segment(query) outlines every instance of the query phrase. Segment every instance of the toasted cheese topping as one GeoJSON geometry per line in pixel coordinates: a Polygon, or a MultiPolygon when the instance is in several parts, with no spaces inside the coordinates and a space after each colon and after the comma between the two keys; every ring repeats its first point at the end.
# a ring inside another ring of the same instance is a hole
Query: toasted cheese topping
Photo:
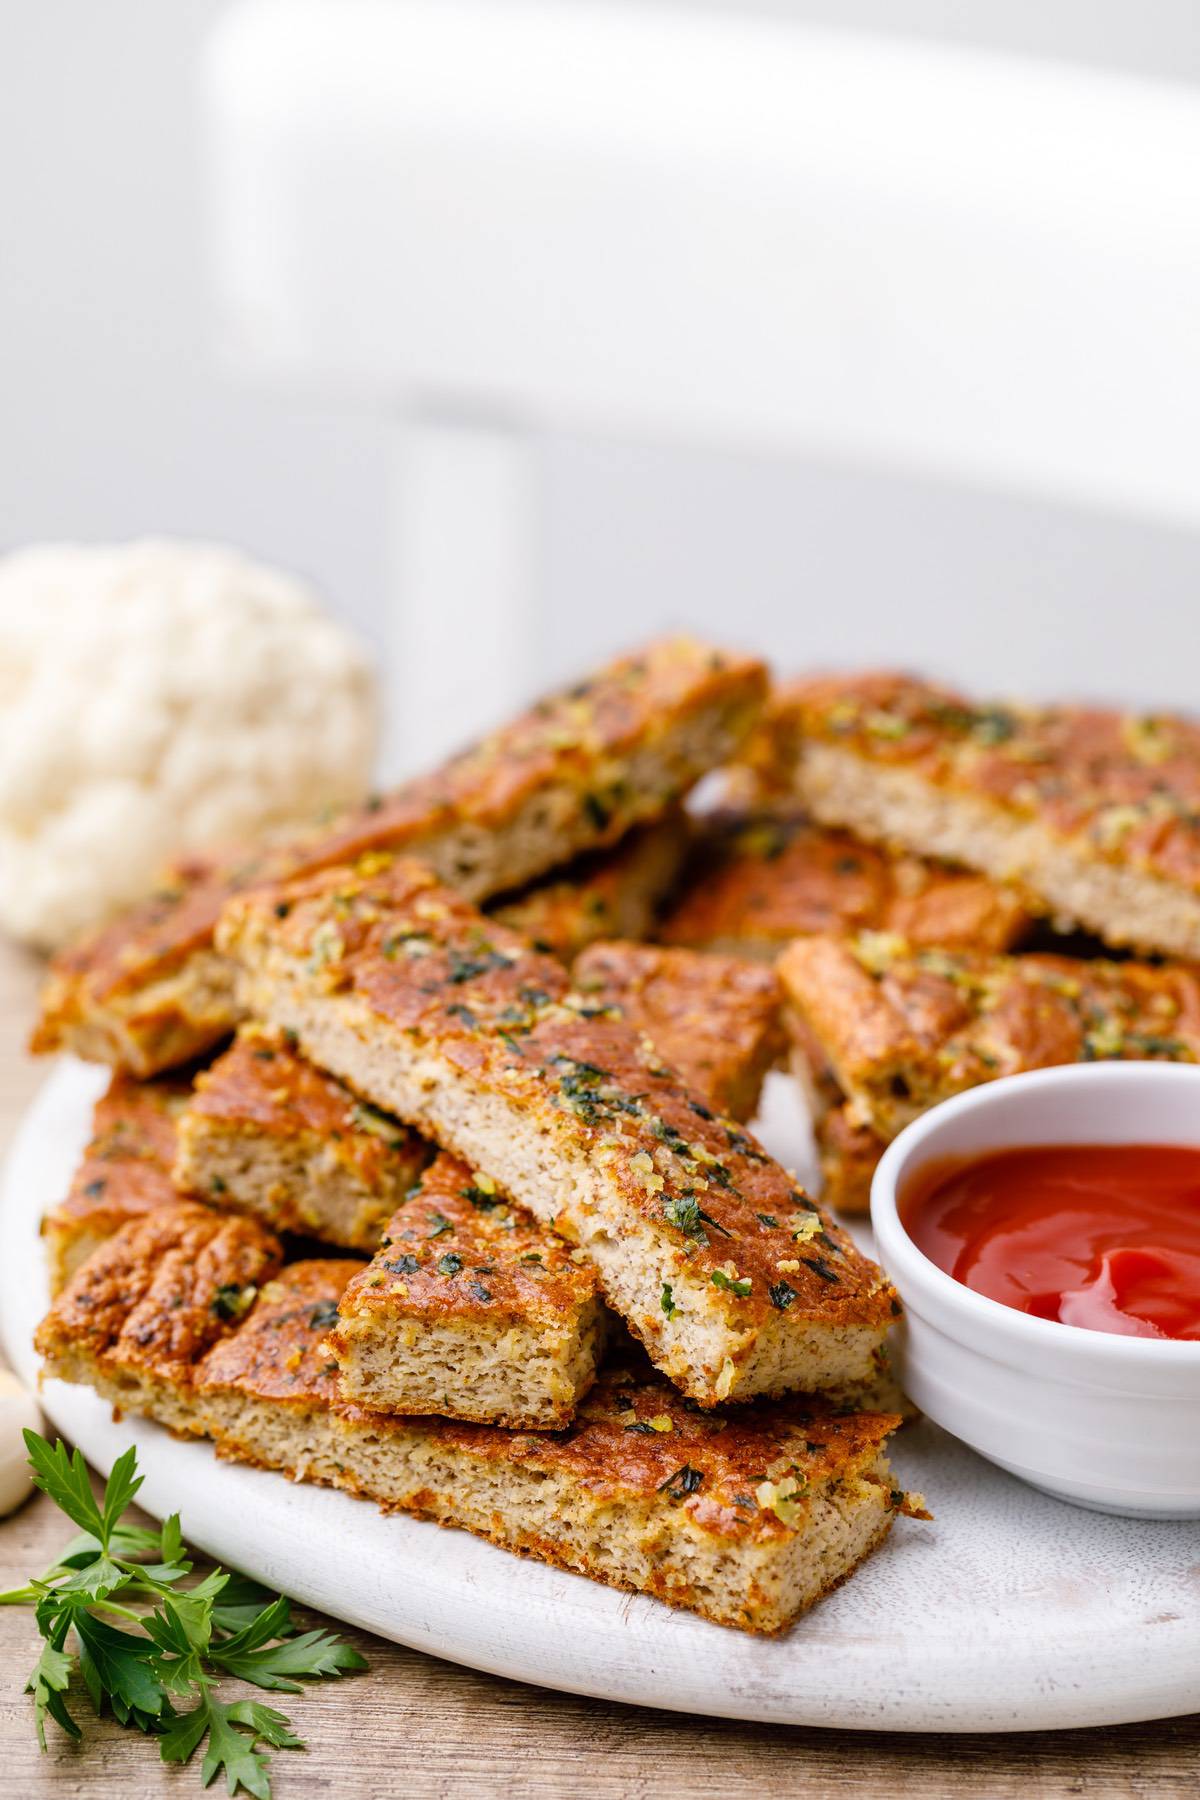
{"type": "Polygon", "coordinates": [[[1200,977],[1189,967],[1036,955],[1005,956],[911,949],[903,940],[875,933],[846,942],[824,939],[798,940],[777,965],[790,1000],[818,1042],[854,1106],[857,1121],[888,1138],[919,1111],[954,1093],[1003,1075],[1079,1061],[1118,1059],[1200,1061],[1200,977]]]}
{"type": "Polygon", "coordinates": [[[594,1271],[574,1259],[572,1245],[507,1201],[492,1180],[445,1152],[437,1158],[387,1225],[384,1244],[367,1269],[352,1282],[342,1306],[343,1318],[353,1314],[498,1321],[510,1316],[534,1321],[570,1318],[597,1295],[594,1271]]]}
{"type": "Polygon", "coordinates": [[[91,1140],[73,1177],[67,1197],[49,1217],[55,1228],[67,1229],[107,1211],[122,1219],[151,1211],[178,1198],[169,1175],[175,1152],[178,1121],[192,1086],[186,1078],[166,1077],[143,1083],[117,1073],[94,1108],[91,1140]]]}
{"type": "Polygon", "coordinates": [[[769,809],[718,812],[707,819],[681,895],[664,920],[658,934],[665,943],[732,950],[751,955],[775,955],[796,936],[877,929],[902,932],[913,943],[1003,950],[1012,946],[1030,923],[1017,894],[986,878],[912,856],[900,856],[814,822],[793,802],[782,802],[769,809]]]}
{"type": "Polygon", "coordinates": [[[647,1035],[668,1065],[718,1111],[744,1120],[755,1112],[764,1076],[784,1044],[780,1013],[782,992],[772,970],[729,956],[635,943],[601,942],[590,947],[574,964],[574,981],[579,992],[598,1007],[615,1009],[633,1027],[647,1035]]]}
{"type": "Polygon", "coordinates": [[[338,1399],[337,1366],[326,1341],[334,1326],[345,1289],[366,1265],[348,1258],[305,1261],[289,1265],[262,1286],[245,1320],[207,1351],[196,1372],[196,1386],[201,1394],[229,1389],[272,1402],[331,1405],[338,1399]]]}
{"type": "Polygon", "coordinates": [[[34,1341],[40,1354],[51,1358],[65,1348],[86,1352],[99,1368],[135,1371],[171,1382],[188,1382],[197,1359],[251,1308],[260,1286],[277,1272],[283,1257],[277,1240],[253,1220],[222,1215],[200,1205],[184,1203],[165,1207],[127,1224],[93,1254],[62,1291],[39,1327],[34,1341]]]}
{"type": "Polygon", "coordinates": [[[803,1246],[800,1270],[781,1282],[775,1264],[793,1247],[792,1217],[818,1211],[813,1201],[736,1121],[720,1115],[682,1085],[649,1042],[586,995],[573,992],[562,965],[536,953],[410,859],[372,859],[356,868],[329,871],[275,893],[235,901],[223,921],[219,941],[227,951],[250,961],[273,958],[314,995],[354,995],[380,1026],[431,1046],[474,1086],[501,1091],[535,1132],[552,1126],[559,1143],[604,1168],[628,1215],[650,1223],[679,1261],[712,1285],[714,1305],[744,1326],[782,1312],[791,1318],[883,1323],[892,1313],[895,1295],[880,1273],[837,1228],[822,1219],[819,1236],[803,1246]],[[732,1256],[740,1273],[731,1287],[714,1278],[732,1256]]]}

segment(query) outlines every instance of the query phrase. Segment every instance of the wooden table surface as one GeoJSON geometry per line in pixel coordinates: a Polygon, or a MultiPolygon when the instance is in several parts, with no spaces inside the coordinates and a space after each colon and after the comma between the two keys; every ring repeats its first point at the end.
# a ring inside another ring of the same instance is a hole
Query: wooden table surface
{"type": "MultiPolygon", "coordinates": [[[[579,1790],[591,1800],[641,1800],[642,1796],[856,1795],[995,1800],[1071,1795],[1093,1800],[1132,1795],[1141,1800],[1200,1795],[1200,1718],[1088,1732],[942,1737],[779,1728],[679,1716],[560,1695],[466,1670],[352,1631],[371,1672],[340,1684],[319,1684],[283,1704],[308,1746],[307,1754],[278,1752],[274,1760],[276,1800],[358,1800],[358,1796],[404,1796],[406,1800],[553,1800],[579,1790]]],[[[24,1609],[0,1608],[0,1800],[120,1794],[123,1800],[157,1800],[200,1792],[197,1769],[165,1770],[148,1741],[86,1715],[86,1745],[78,1750],[54,1732],[47,1755],[39,1756],[23,1682],[35,1656],[33,1623],[24,1609]]],[[[38,973],[35,962],[0,944],[0,1147],[6,1144],[43,1072],[22,1054],[38,973]]],[[[0,1590],[46,1565],[65,1537],[61,1516],[40,1496],[0,1525],[0,1590]]]]}

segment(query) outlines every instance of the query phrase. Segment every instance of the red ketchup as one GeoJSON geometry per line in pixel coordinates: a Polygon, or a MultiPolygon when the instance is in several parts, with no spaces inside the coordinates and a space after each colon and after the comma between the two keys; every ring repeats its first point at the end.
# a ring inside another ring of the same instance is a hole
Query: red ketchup
{"type": "Polygon", "coordinates": [[[900,1212],[909,1236],[935,1264],[974,1291],[1034,1316],[1099,1331],[1152,1338],[1200,1340],[1200,1148],[1157,1145],[1063,1145],[999,1151],[973,1160],[932,1166],[902,1197],[900,1212]]]}

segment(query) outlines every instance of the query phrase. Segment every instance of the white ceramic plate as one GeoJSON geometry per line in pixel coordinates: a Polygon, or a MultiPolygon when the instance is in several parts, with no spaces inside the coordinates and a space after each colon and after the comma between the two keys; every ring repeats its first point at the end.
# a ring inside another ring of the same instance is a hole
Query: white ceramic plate
{"type": "MultiPolygon", "coordinates": [[[[178,1508],[189,1540],[301,1601],[399,1642],[470,1666],[558,1689],[703,1714],[842,1728],[956,1731],[1087,1726],[1181,1715],[1200,1705],[1200,1526],[1125,1520],[1079,1510],[1024,1487],[927,1424],[902,1433],[893,1457],[907,1485],[925,1491],[938,1518],[929,1526],[900,1520],[887,1543],[856,1576],[781,1640],[757,1640],[507,1554],[465,1534],[378,1512],[344,1495],[291,1484],[280,1476],[218,1463],[205,1445],[176,1442],[156,1426],[127,1419],[114,1427],[107,1407],[88,1391],[50,1381],[42,1394],[47,1417],[104,1472],[132,1438],[147,1480],[139,1499],[158,1517],[178,1508]]],[[[28,1113],[9,1163],[0,1210],[0,1319],[9,1356],[27,1380],[36,1378],[30,1336],[47,1298],[37,1220],[62,1193],[85,1137],[101,1073],[67,1062],[53,1075],[28,1113]]],[[[786,1082],[773,1084],[762,1133],[785,1161],[803,1162],[806,1140],[786,1082]]]]}

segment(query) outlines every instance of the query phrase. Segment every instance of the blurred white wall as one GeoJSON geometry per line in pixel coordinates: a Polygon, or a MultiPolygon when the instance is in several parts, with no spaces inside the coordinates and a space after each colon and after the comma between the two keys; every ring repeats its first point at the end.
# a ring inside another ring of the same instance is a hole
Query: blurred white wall
{"type": "MultiPolygon", "coordinates": [[[[242,387],[217,365],[205,288],[195,94],[196,56],[222,0],[0,0],[0,548],[41,537],[109,538],[160,530],[230,539],[315,578],[341,613],[378,639],[386,589],[388,449],[382,422],[363,413],[242,387]]],[[[1192,655],[1200,619],[1200,535],[865,469],[555,440],[545,454],[543,678],[570,670],[596,652],[665,624],[692,624],[769,649],[780,663],[906,661],[998,689],[1121,693],[1200,705],[1192,655]]],[[[1200,82],[1200,18],[1193,0],[976,0],[744,0],[762,9],[840,25],[939,35],[1200,82]]]]}
{"type": "Polygon", "coordinates": [[[0,546],[43,537],[108,538],[157,531],[228,538],[316,577],[341,609],[369,629],[382,584],[383,467],[380,430],[374,422],[247,390],[225,378],[215,362],[201,238],[196,66],[204,35],[221,8],[217,0],[0,0],[0,546]]]}

